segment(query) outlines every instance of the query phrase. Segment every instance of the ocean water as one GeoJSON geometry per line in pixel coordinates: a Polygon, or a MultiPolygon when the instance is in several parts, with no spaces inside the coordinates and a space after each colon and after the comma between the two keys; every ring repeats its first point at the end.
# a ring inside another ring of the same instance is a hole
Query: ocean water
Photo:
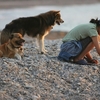
{"type": "Polygon", "coordinates": [[[21,17],[34,16],[39,14],[42,13],[46,12],[50,10],[60,10],[61,15],[63,20],[64,20],[64,23],[59,26],[59,25],[54,26],[53,30],[60,31],[68,31],[77,25],[80,24],[88,23],[89,22],[91,18],[99,18],[100,20],[100,4],[94,4],[90,5],[81,5],[65,6],[41,6],[33,7],[25,8],[17,9],[19,8],[11,9],[4,9],[0,10],[0,30],[2,30],[5,26],[7,24],[13,20],[14,19],[21,17]]]}

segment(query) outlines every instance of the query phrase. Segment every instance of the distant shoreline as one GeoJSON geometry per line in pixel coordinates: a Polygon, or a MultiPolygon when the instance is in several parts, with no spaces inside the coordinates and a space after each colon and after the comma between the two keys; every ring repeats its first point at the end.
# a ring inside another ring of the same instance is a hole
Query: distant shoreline
{"type": "Polygon", "coordinates": [[[19,8],[25,8],[30,7],[34,6],[32,7],[37,6],[43,6],[47,5],[45,6],[49,5],[60,6],[72,5],[76,5],[89,4],[93,4],[100,3],[100,0],[83,0],[85,1],[77,0],[41,0],[43,1],[39,0],[27,0],[29,1],[25,0],[20,0],[22,1],[18,0],[13,0],[15,1],[11,0],[0,0],[0,9],[4,9],[19,8]]]}
{"type": "MultiPolygon", "coordinates": [[[[60,39],[64,37],[67,33],[67,31],[50,31],[50,32],[46,37],[46,39],[51,40],[60,39]]],[[[33,39],[31,38],[32,37],[27,38],[27,36],[25,36],[25,41],[26,39],[28,42],[29,39],[30,38],[31,41],[33,39]]],[[[1,30],[0,32],[1,34],[1,30]]]]}

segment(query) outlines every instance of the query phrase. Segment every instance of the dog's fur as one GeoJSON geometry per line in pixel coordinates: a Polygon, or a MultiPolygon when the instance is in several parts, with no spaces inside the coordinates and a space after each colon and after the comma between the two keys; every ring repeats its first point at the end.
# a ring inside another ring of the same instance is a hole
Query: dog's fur
{"type": "Polygon", "coordinates": [[[0,57],[5,57],[12,58],[16,57],[16,58],[21,60],[21,56],[23,55],[23,51],[22,46],[25,41],[22,37],[23,36],[19,33],[15,33],[11,34],[11,36],[9,38],[8,42],[4,43],[5,44],[0,45],[0,57]]]}
{"type": "Polygon", "coordinates": [[[6,25],[4,29],[2,30],[1,35],[1,44],[2,44],[8,41],[9,37],[9,36],[11,33],[15,33],[17,32],[22,34],[23,37],[26,33],[29,36],[33,37],[37,37],[38,43],[39,43],[40,51],[43,53],[45,53],[44,40],[45,36],[48,34],[55,24],[61,25],[59,24],[64,22],[61,18],[60,11],[48,11],[50,12],[43,13],[39,15],[32,17],[24,17],[13,20],[13,21],[6,25]]]}

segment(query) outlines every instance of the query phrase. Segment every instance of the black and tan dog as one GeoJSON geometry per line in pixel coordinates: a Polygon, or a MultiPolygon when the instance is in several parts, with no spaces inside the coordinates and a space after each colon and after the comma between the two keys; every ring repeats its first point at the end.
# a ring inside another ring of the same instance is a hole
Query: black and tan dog
{"type": "Polygon", "coordinates": [[[9,42],[3,43],[5,44],[0,45],[0,57],[7,57],[12,58],[16,57],[16,58],[21,60],[21,56],[23,55],[23,50],[22,46],[25,41],[22,37],[23,36],[19,33],[15,33],[11,34],[11,35],[8,41],[9,42]]]}
{"type": "Polygon", "coordinates": [[[29,36],[33,37],[37,37],[38,42],[39,43],[40,51],[40,52],[45,53],[44,40],[45,36],[48,34],[55,24],[61,25],[59,24],[64,22],[61,18],[61,16],[60,11],[48,11],[50,12],[43,13],[39,15],[32,17],[24,17],[13,20],[13,21],[6,25],[4,29],[2,30],[1,35],[1,44],[2,44],[8,41],[9,37],[10,34],[13,33],[17,32],[22,34],[23,37],[26,33],[29,36]]]}

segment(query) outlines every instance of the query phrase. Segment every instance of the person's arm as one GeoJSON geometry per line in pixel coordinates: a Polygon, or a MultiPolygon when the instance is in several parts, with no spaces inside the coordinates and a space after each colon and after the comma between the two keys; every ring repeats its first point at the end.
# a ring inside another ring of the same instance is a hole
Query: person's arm
{"type": "Polygon", "coordinates": [[[98,41],[98,37],[96,36],[92,36],[94,37],[91,37],[94,45],[98,54],[100,55],[100,46],[98,41]]]}
{"type": "Polygon", "coordinates": [[[86,55],[87,58],[91,60],[93,59],[91,54],[90,53],[89,51],[86,55]]]}
{"type": "Polygon", "coordinates": [[[92,56],[89,51],[86,55],[86,58],[85,58],[89,63],[93,63],[98,64],[99,63],[98,60],[92,58],[92,56]]]}

